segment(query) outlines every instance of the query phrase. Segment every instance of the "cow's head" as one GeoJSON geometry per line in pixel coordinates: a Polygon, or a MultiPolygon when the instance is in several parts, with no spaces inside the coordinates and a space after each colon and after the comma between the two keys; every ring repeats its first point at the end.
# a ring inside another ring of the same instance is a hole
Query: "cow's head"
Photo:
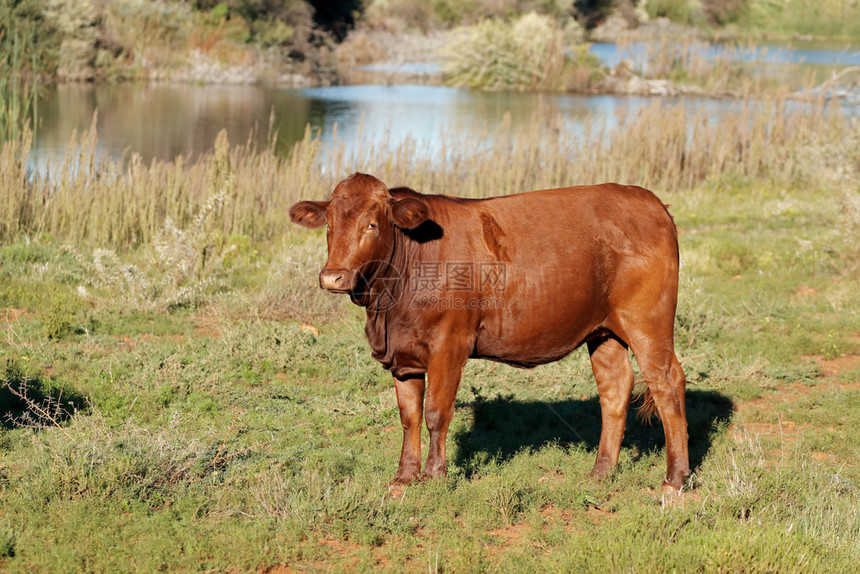
{"type": "Polygon", "coordinates": [[[357,289],[360,278],[371,278],[381,264],[391,259],[395,238],[395,226],[404,229],[413,229],[428,219],[428,206],[419,199],[411,198],[395,200],[383,182],[373,176],[355,173],[337,185],[330,201],[304,201],[294,204],[290,210],[290,218],[294,222],[312,229],[327,224],[328,260],[319,277],[321,287],[332,292],[341,293],[351,292],[357,289]]]}

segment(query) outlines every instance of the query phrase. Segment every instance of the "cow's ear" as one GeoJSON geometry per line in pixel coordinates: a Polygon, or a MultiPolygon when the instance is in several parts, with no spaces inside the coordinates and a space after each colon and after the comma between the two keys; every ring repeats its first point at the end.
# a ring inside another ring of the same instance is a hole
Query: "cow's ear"
{"type": "Polygon", "coordinates": [[[406,198],[392,203],[392,222],[397,226],[404,229],[414,229],[426,221],[429,216],[429,211],[427,206],[424,202],[414,198],[406,198]]]}
{"type": "Polygon", "coordinates": [[[290,217],[293,222],[309,228],[316,228],[325,224],[326,220],[326,214],[330,201],[301,201],[292,206],[289,212],[290,217]]]}

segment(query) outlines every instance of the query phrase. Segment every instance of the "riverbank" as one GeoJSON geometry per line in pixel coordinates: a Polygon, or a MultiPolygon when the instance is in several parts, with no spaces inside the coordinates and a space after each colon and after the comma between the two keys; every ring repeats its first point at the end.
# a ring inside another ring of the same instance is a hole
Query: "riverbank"
{"type": "MultiPolygon", "coordinates": [[[[739,50],[758,39],[771,41],[777,37],[818,37],[808,31],[838,33],[846,28],[822,23],[846,18],[845,9],[838,15],[827,1],[815,14],[816,28],[789,27],[789,7],[775,16],[753,0],[735,3],[734,11],[717,10],[715,2],[702,2],[702,14],[685,13],[670,0],[621,3],[612,11],[601,9],[582,12],[557,6],[533,12],[477,6],[400,0],[368,2],[347,35],[315,23],[313,2],[295,1],[292,8],[251,9],[251,4],[238,0],[222,3],[125,0],[103,4],[89,0],[57,0],[49,5],[0,11],[0,67],[9,66],[14,50],[23,56],[22,73],[38,74],[44,82],[102,82],[145,81],[231,85],[260,84],[288,87],[324,86],[368,81],[367,66],[385,83],[426,82],[498,89],[565,91],[575,93],[684,94],[730,95],[754,74],[740,66],[723,71],[700,59],[696,52],[711,52],[710,45],[735,42],[739,50]],[[589,57],[587,46],[597,41],[622,45],[649,44],[659,47],[642,59],[634,57],[620,68],[589,57]],[[482,55],[482,46],[497,40],[511,68],[522,67],[526,77],[504,77],[523,73],[498,68],[484,75],[492,54],[482,55]],[[435,62],[438,74],[414,63],[435,62]],[[522,30],[528,38],[517,38],[515,28],[522,30]],[[706,84],[715,73],[724,77],[706,84]]],[[[838,81],[849,81],[850,73],[841,75],[838,81]]]]}
{"type": "Polygon", "coordinates": [[[657,25],[621,34],[611,43],[594,44],[583,40],[581,30],[575,43],[552,56],[544,55],[563,43],[564,33],[547,20],[542,29],[528,36],[559,34],[558,43],[540,46],[538,58],[531,63],[518,54],[528,53],[529,45],[517,46],[516,22],[510,27],[470,34],[469,29],[430,32],[359,29],[348,36],[337,50],[340,79],[346,84],[359,83],[397,84],[410,83],[522,91],[552,91],[591,95],[606,94],[649,96],[694,96],[716,98],[741,98],[753,93],[788,92],[793,98],[807,100],[824,96],[852,102],[860,102],[860,47],[853,51],[849,45],[831,44],[819,52],[820,44],[796,43],[758,45],[746,42],[714,42],[700,38],[693,28],[657,25]],[[510,62],[505,69],[492,61],[499,54],[506,55],[501,60],[510,62]],[[514,82],[508,77],[526,71],[526,77],[514,82]],[[832,63],[827,65],[827,54],[832,55],[832,63]]]}

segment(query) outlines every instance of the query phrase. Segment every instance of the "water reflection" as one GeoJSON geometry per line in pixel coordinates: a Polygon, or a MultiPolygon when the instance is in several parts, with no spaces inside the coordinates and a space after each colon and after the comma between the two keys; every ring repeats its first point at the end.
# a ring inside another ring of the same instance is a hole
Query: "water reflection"
{"type": "MultiPolygon", "coordinates": [[[[525,93],[515,92],[486,92],[434,86],[388,86],[366,85],[311,89],[303,91],[312,101],[324,105],[326,112],[319,125],[323,141],[330,143],[334,140],[333,131],[337,124],[337,139],[348,142],[357,141],[361,134],[375,141],[384,140],[395,143],[411,137],[423,148],[435,149],[444,132],[497,127],[502,121],[509,121],[513,129],[535,120],[539,116],[568,118],[569,129],[580,130],[589,122],[593,127],[612,129],[622,117],[654,102],[651,97],[605,95],[593,96],[525,93]]],[[[738,105],[730,100],[716,100],[678,97],[661,100],[667,105],[682,104],[694,112],[704,108],[717,114],[738,105]]]]}
{"type": "Polygon", "coordinates": [[[73,132],[80,133],[89,128],[97,109],[100,151],[118,158],[127,150],[141,154],[145,161],[153,159],[171,160],[180,155],[192,157],[211,149],[218,132],[226,128],[231,144],[245,143],[254,130],[253,140],[262,146],[266,143],[271,111],[276,110],[277,127],[285,148],[302,137],[310,115],[311,101],[295,91],[242,86],[214,86],[129,84],[96,86],[85,84],[59,85],[47,91],[39,103],[39,125],[34,147],[34,159],[37,166],[57,161],[64,156],[73,132]]]}

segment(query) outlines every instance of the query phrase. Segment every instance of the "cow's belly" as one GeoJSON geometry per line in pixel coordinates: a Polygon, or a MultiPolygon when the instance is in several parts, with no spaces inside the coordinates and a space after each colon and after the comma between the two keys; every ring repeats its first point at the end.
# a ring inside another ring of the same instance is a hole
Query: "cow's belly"
{"type": "Polygon", "coordinates": [[[565,356],[582,344],[606,319],[608,307],[605,282],[600,279],[599,266],[586,254],[577,251],[572,243],[556,244],[556,251],[534,247],[521,251],[525,253],[541,253],[541,257],[532,257],[509,265],[506,285],[495,293],[496,298],[494,307],[482,311],[473,355],[517,365],[530,366],[552,362],[565,356]]]}
{"type": "Polygon", "coordinates": [[[507,298],[505,307],[483,313],[477,335],[473,356],[521,366],[534,366],[558,360],[565,356],[581,345],[592,334],[599,329],[606,315],[604,307],[592,298],[571,297],[569,293],[548,293],[543,297],[534,296],[524,299],[507,298]]]}

